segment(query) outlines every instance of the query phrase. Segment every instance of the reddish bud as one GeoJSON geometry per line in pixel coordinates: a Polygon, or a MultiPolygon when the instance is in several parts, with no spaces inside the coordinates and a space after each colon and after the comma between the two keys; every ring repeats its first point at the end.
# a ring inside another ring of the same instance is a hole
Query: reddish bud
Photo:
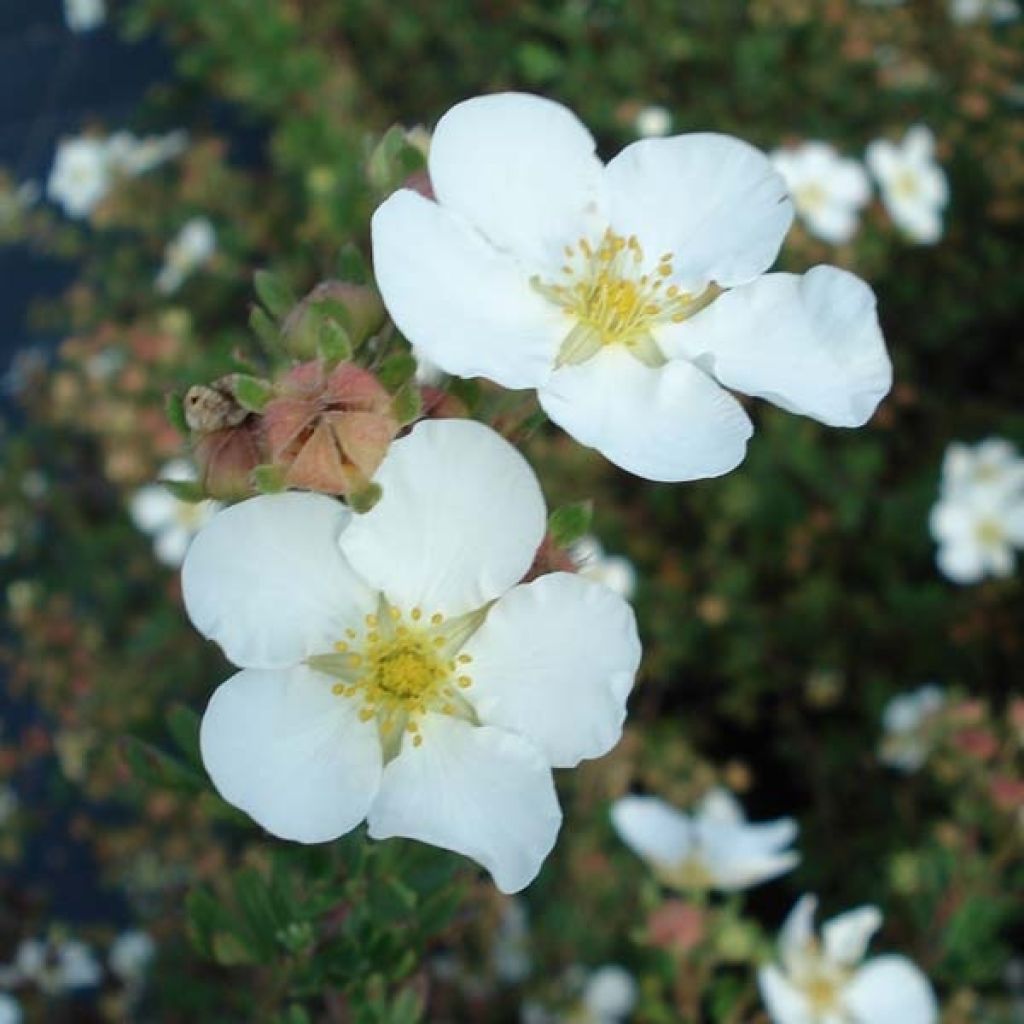
{"type": "Polygon", "coordinates": [[[652,945],[659,948],[680,953],[684,953],[696,947],[703,940],[705,933],[704,915],[700,909],[682,900],[668,900],[649,915],[646,925],[647,940],[652,945]]]}

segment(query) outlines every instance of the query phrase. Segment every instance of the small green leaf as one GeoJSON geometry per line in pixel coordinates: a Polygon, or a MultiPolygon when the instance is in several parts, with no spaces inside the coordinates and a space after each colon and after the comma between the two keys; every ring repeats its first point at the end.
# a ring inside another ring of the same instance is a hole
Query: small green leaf
{"type": "Polygon", "coordinates": [[[266,270],[257,270],[254,275],[254,286],[257,294],[266,309],[275,317],[282,318],[297,304],[297,298],[285,280],[278,275],[266,270]]]}
{"type": "Polygon", "coordinates": [[[191,504],[199,503],[207,498],[202,485],[195,481],[171,480],[163,479],[158,481],[180,501],[191,504]]]}
{"type": "Polygon", "coordinates": [[[370,482],[363,490],[349,496],[348,502],[353,511],[360,515],[369,511],[375,506],[382,496],[382,489],[376,482],[370,482]]]}
{"type": "Polygon", "coordinates": [[[265,464],[255,467],[252,471],[251,475],[254,486],[261,493],[278,493],[285,490],[286,486],[283,472],[280,467],[270,464],[265,464]]]}
{"type": "Polygon", "coordinates": [[[350,243],[345,246],[340,252],[337,261],[338,275],[341,280],[363,285],[367,284],[370,279],[369,268],[363,255],[357,247],[350,243]]]}
{"type": "Polygon", "coordinates": [[[379,381],[390,393],[395,394],[408,382],[414,378],[417,366],[415,358],[409,353],[397,353],[384,360],[377,374],[379,381]]]}
{"type": "Polygon", "coordinates": [[[252,965],[260,962],[260,956],[252,949],[235,933],[226,931],[219,931],[212,936],[212,951],[214,959],[223,966],[231,966],[252,965]]]}
{"type": "Polygon", "coordinates": [[[404,426],[413,422],[419,418],[422,413],[422,396],[419,388],[410,382],[398,391],[392,401],[392,413],[397,421],[404,426]]]}
{"type": "Polygon", "coordinates": [[[157,748],[135,737],[130,736],[122,738],[121,747],[123,755],[139,781],[156,788],[190,792],[198,792],[205,789],[205,780],[199,773],[157,748]]]}
{"type": "Polygon", "coordinates": [[[176,393],[168,394],[165,401],[165,408],[168,419],[174,428],[184,437],[190,437],[190,431],[185,417],[183,395],[176,393]]]}
{"type": "Polygon", "coordinates": [[[282,350],[282,342],[278,327],[264,309],[259,306],[254,306],[251,311],[249,321],[250,327],[256,335],[266,351],[273,356],[279,355],[282,350]]]}
{"type": "Polygon", "coordinates": [[[272,386],[266,381],[256,377],[242,374],[236,374],[232,382],[232,390],[235,398],[242,407],[252,412],[261,413],[273,395],[272,386]]]}
{"type": "Polygon", "coordinates": [[[559,547],[566,547],[577,541],[590,530],[593,516],[593,502],[589,500],[562,506],[551,513],[548,522],[548,529],[554,543],[559,547]]]}
{"type": "Polygon", "coordinates": [[[318,332],[317,345],[320,356],[329,364],[333,365],[350,360],[353,353],[353,346],[347,331],[336,319],[326,319],[321,323],[318,332]]]}
{"type": "Polygon", "coordinates": [[[166,717],[167,727],[178,748],[185,756],[193,767],[200,768],[202,764],[199,741],[200,717],[190,708],[181,704],[173,704],[166,717]]]}

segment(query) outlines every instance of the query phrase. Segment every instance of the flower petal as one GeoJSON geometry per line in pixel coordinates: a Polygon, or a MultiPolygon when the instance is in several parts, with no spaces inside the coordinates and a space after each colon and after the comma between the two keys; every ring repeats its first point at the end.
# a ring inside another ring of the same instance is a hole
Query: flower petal
{"type": "Polygon", "coordinates": [[[607,167],[610,225],[623,237],[636,234],[649,260],[657,261],[662,254],[673,253],[674,278],[688,285],[705,285],[713,281],[726,288],[748,282],[764,272],[773,264],[794,216],[785,181],[765,154],[739,139],[712,133],[696,133],[669,138],[640,140],[625,148],[607,167]]]}
{"type": "Polygon", "coordinates": [[[466,667],[473,686],[465,692],[483,723],[509,729],[535,740],[554,767],[574,767],[581,759],[602,756],[619,740],[625,715],[625,706],[640,660],[641,651],[633,611],[623,599],[603,585],[566,573],[553,573],[510,591],[492,607],[482,627],[470,639],[463,651],[474,660],[466,667]]]}
{"type": "Polygon", "coordinates": [[[409,436],[394,442],[376,477],[384,495],[371,511],[355,518],[341,536],[341,549],[356,570],[394,604],[406,610],[419,606],[426,612],[456,615],[479,609],[520,581],[530,566],[546,529],[545,505],[536,476],[524,458],[492,429],[474,421],[452,419],[420,422],[409,436]]]}
{"type": "Polygon", "coordinates": [[[779,933],[779,951],[784,964],[788,965],[801,961],[814,939],[814,918],[817,908],[817,897],[806,893],[796,903],[783,923],[779,933]]]}
{"type": "Polygon", "coordinates": [[[855,427],[866,422],[892,385],[892,368],[877,317],[874,293],[856,276],[838,268],[820,265],[802,276],[773,273],[748,286],[725,293],[694,318],[665,333],[671,336],[664,344],[667,354],[691,357],[728,387],[766,399],[789,411],[806,415],[832,426],[855,427]]]}
{"type": "Polygon", "coordinates": [[[611,461],[638,476],[657,481],[681,481],[723,475],[741,462],[753,427],[739,403],[699,369],[685,360],[673,361],[655,370],[644,365],[619,346],[610,346],[583,364],[561,368],[539,393],[539,401],[549,417],[581,443],[597,449],[611,461]]]}
{"type": "Polygon", "coordinates": [[[655,865],[671,866],[683,861],[691,851],[693,839],[692,823],[686,815],[659,798],[640,796],[627,796],[615,801],[611,809],[611,822],[621,840],[637,855],[655,865]]]}
{"type": "Polygon", "coordinates": [[[882,923],[882,916],[877,907],[865,906],[841,914],[822,925],[822,934],[825,954],[835,964],[845,967],[851,967],[859,963],[865,955],[871,939],[882,923]]]}
{"type": "Polygon", "coordinates": [[[769,1015],[774,1024],[815,1024],[815,1014],[808,1001],[801,991],[791,984],[777,967],[770,965],[761,968],[758,974],[758,981],[762,997],[769,1015]]]}
{"type": "Polygon", "coordinates": [[[328,651],[348,626],[376,607],[376,595],[357,577],[338,550],[337,539],[352,517],[346,508],[328,497],[301,492],[255,497],[219,512],[194,538],[181,571],[185,607],[197,630],[220,645],[231,662],[249,668],[287,668],[313,654],[328,651]]]}
{"type": "Polygon", "coordinates": [[[219,793],[228,802],[247,813],[265,829],[278,837],[304,843],[330,841],[353,829],[365,817],[380,785],[382,753],[375,723],[361,722],[356,702],[333,695],[328,677],[301,666],[285,671],[242,670],[216,690],[203,717],[200,735],[202,759],[219,793]]]}
{"type": "Polygon", "coordinates": [[[844,990],[844,1002],[851,1012],[856,1024],[872,1024],[879,1021],[897,1021],[901,1024],[934,1024],[939,1018],[939,1009],[935,994],[926,976],[907,958],[895,955],[875,957],[856,973],[844,990]]]}
{"type": "Polygon", "coordinates": [[[716,787],[705,794],[698,805],[697,814],[699,818],[706,819],[722,825],[741,826],[746,823],[744,811],[734,795],[728,790],[722,787],[716,787]]]}
{"type": "Polygon", "coordinates": [[[398,756],[386,767],[380,792],[369,813],[369,834],[376,839],[404,836],[460,853],[485,866],[502,892],[513,894],[533,881],[555,841],[562,818],[550,769],[540,751],[530,742],[510,732],[485,726],[479,727],[446,715],[426,714],[420,720],[421,746],[406,742],[398,756]]]}
{"type": "Polygon", "coordinates": [[[529,273],[496,249],[455,214],[407,189],[395,193],[379,207],[372,219],[373,252],[376,281],[388,311],[398,327],[423,355],[447,372],[464,377],[483,376],[509,388],[534,387],[549,375],[562,339],[568,331],[565,314],[530,287],[529,273]]]}
{"type": "Polygon", "coordinates": [[[563,262],[563,247],[588,234],[587,225],[600,215],[603,207],[603,165],[595,154],[595,142],[587,129],[569,109],[549,99],[521,93],[504,93],[472,98],[452,107],[438,122],[431,142],[429,165],[431,183],[440,204],[461,214],[498,249],[510,252],[536,271],[555,269],[563,262]]]}

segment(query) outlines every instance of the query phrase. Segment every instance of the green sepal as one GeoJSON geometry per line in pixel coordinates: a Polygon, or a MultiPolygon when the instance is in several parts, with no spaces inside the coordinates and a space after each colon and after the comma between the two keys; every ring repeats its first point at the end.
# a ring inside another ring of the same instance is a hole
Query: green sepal
{"type": "Polygon", "coordinates": [[[251,412],[261,413],[273,395],[273,389],[269,382],[256,377],[243,374],[236,374],[232,382],[232,390],[235,398],[241,406],[251,412]]]}
{"type": "Polygon", "coordinates": [[[577,541],[590,531],[593,517],[593,501],[588,500],[565,505],[554,510],[548,518],[548,531],[554,544],[561,548],[566,548],[577,541]]]}
{"type": "Polygon", "coordinates": [[[282,318],[296,305],[297,299],[290,287],[282,277],[268,270],[257,270],[254,274],[253,282],[255,290],[264,307],[275,317],[282,318]]]}

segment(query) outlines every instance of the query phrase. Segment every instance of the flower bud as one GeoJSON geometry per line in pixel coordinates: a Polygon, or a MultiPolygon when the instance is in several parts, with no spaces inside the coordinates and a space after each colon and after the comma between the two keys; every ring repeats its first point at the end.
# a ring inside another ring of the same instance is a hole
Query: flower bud
{"type": "Polygon", "coordinates": [[[385,321],[385,310],[379,294],[372,286],[334,280],[329,280],[320,283],[296,305],[286,317],[282,326],[282,333],[289,350],[300,359],[313,359],[319,355],[319,329],[324,320],[331,317],[331,305],[343,308],[345,314],[339,319],[353,346],[357,346],[375,333],[385,321]]]}

